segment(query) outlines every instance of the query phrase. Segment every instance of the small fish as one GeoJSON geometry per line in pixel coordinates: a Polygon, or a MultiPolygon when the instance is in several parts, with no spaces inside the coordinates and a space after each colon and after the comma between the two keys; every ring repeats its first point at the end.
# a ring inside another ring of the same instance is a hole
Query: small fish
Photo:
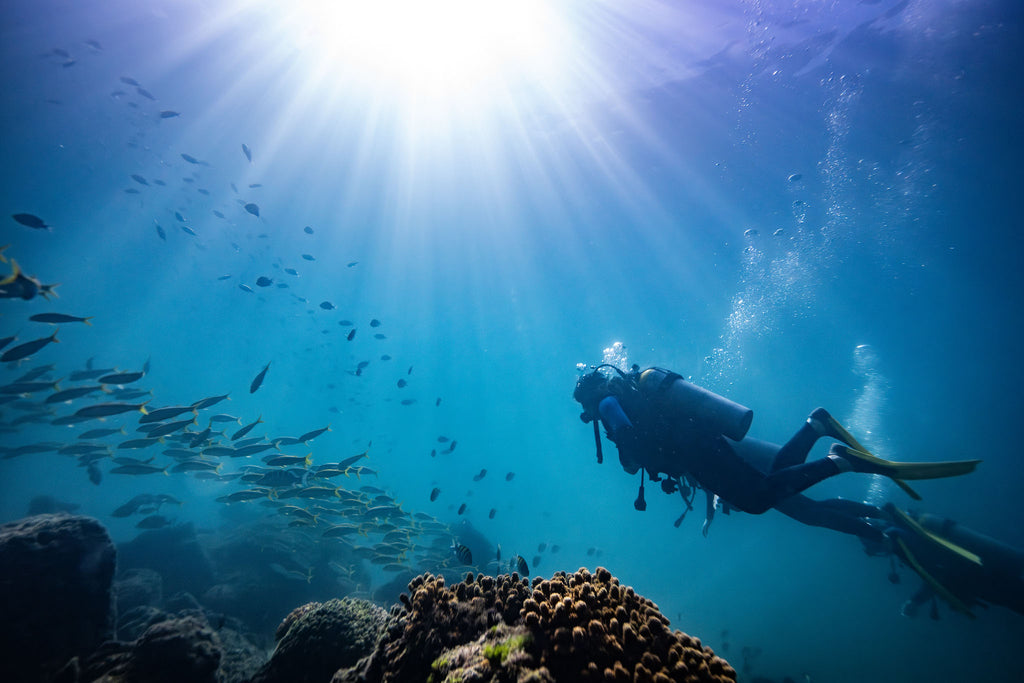
{"type": "Polygon", "coordinates": [[[187,162],[191,164],[195,164],[197,165],[201,163],[198,159],[190,155],[185,153],[181,153],[181,157],[187,162]]]}
{"type": "Polygon", "coordinates": [[[200,410],[214,405],[224,400],[229,400],[229,395],[225,394],[226,395],[215,396],[209,397],[196,402],[190,407],[199,410],[200,410]]]}
{"type": "Polygon", "coordinates": [[[149,186],[149,183],[146,178],[138,174],[132,174],[130,177],[138,183],[145,186],[149,186]]]}
{"type": "Polygon", "coordinates": [[[337,308],[332,302],[325,300],[319,304],[321,309],[326,310],[333,310],[337,308]]]}
{"type": "Polygon", "coordinates": [[[432,489],[429,498],[431,502],[435,502],[440,494],[441,489],[437,487],[432,489]]]}
{"type": "Polygon", "coordinates": [[[532,560],[531,564],[533,568],[536,568],[540,564],[541,558],[539,555],[535,555],[532,560]]]}
{"type": "Polygon", "coordinates": [[[158,438],[141,438],[139,439],[134,439],[125,441],[119,444],[117,448],[120,449],[139,449],[146,448],[162,441],[158,438]]]}
{"type": "Polygon", "coordinates": [[[219,218],[224,219],[226,218],[225,214],[224,214],[218,210],[212,210],[212,212],[215,216],[219,218]]]}
{"type": "Polygon", "coordinates": [[[407,375],[411,375],[411,374],[413,370],[413,366],[409,366],[409,367],[407,370],[407,375]]]}
{"type": "Polygon", "coordinates": [[[330,426],[328,426],[310,431],[298,437],[299,441],[304,443],[313,439],[327,431],[330,431],[330,426]]]}
{"type": "Polygon", "coordinates": [[[262,183],[250,183],[248,187],[252,189],[262,188],[262,183]]]}
{"type": "Polygon", "coordinates": [[[123,434],[125,433],[123,427],[119,428],[105,428],[89,430],[78,435],[78,439],[87,439],[100,438],[118,433],[119,432],[123,434]]]}
{"type": "Polygon", "coordinates": [[[306,456],[290,455],[283,455],[271,456],[263,460],[268,467],[292,467],[292,466],[308,468],[312,462],[312,452],[306,456]]]}
{"type": "Polygon", "coordinates": [[[803,177],[801,173],[794,173],[788,176],[788,182],[794,183],[800,181],[803,177]]]}
{"type": "Polygon", "coordinates": [[[140,194],[139,190],[135,188],[128,188],[123,190],[125,193],[130,194],[140,194]]]}
{"type": "Polygon", "coordinates": [[[95,485],[99,485],[102,481],[102,473],[98,466],[94,463],[90,463],[87,468],[88,475],[90,482],[95,485]]]}
{"type": "Polygon", "coordinates": [[[354,267],[355,266],[360,262],[358,261],[354,261],[347,263],[347,267],[350,268],[354,267]]]}
{"type": "Polygon", "coordinates": [[[170,469],[170,472],[176,473],[192,471],[210,471],[219,472],[221,465],[220,463],[215,463],[209,460],[194,459],[186,460],[180,462],[170,469]]]}
{"type": "Polygon", "coordinates": [[[371,325],[369,326],[375,328],[380,326],[381,322],[377,319],[372,319],[369,324],[371,325]]]}
{"type": "Polygon", "coordinates": [[[482,480],[486,475],[487,474],[487,470],[486,469],[482,469],[478,474],[473,477],[473,482],[478,482],[482,480]]]}
{"type": "Polygon", "coordinates": [[[517,554],[512,558],[510,560],[510,569],[513,571],[517,571],[521,576],[528,577],[530,574],[529,567],[526,561],[522,556],[517,554]]]}
{"type": "Polygon", "coordinates": [[[140,84],[133,78],[125,76],[120,77],[120,81],[125,84],[131,86],[138,87],[140,84]]]}
{"type": "Polygon", "coordinates": [[[196,232],[190,227],[186,225],[181,225],[183,226],[179,226],[183,232],[190,235],[195,237],[198,236],[196,232]]]}
{"type": "Polygon", "coordinates": [[[558,553],[560,550],[560,546],[556,544],[551,546],[551,553],[558,553]]]}
{"type": "Polygon", "coordinates": [[[209,418],[211,422],[216,422],[220,423],[227,422],[235,422],[241,424],[240,418],[232,415],[226,414],[216,414],[209,418]]]}
{"type": "Polygon", "coordinates": [[[241,146],[243,152],[249,162],[252,162],[252,155],[251,150],[244,142],[241,146]]]}
{"type": "Polygon", "coordinates": [[[182,213],[178,211],[174,211],[174,215],[177,221],[184,223],[186,220],[182,213]]]}
{"type": "Polygon", "coordinates": [[[284,272],[290,275],[298,277],[298,273],[296,269],[292,268],[284,268],[284,272]]]}
{"type": "Polygon", "coordinates": [[[314,261],[316,260],[314,256],[310,254],[303,254],[301,255],[304,260],[310,261],[314,261]]]}
{"type": "Polygon", "coordinates": [[[160,468],[155,466],[142,464],[138,464],[120,466],[109,471],[112,474],[140,475],[159,473],[167,474],[167,467],[160,468]]]}
{"type": "Polygon", "coordinates": [[[404,379],[399,379],[397,382],[397,387],[399,388],[403,388],[407,386],[408,382],[404,379]]]}
{"type": "Polygon", "coordinates": [[[225,503],[243,502],[257,499],[270,497],[272,493],[269,489],[247,489],[224,496],[218,497],[215,501],[225,503]]]}
{"type": "Polygon", "coordinates": [[[274,281],[270,278],[265,276],[261,276],[256,280],[256,284],[261,287],[265,287],[270,286],[274,281]]]}
{"type": "Polygon", "coordinates": [[[166,182],[160,179],[154,179],[153,184],[161,187],[166,186],[166,182]]]}
{"type": "Polygon", "coordinates": [[[42,219],[35,215],[27,213],[18,213],[16,214],[12,214],[12,218],[19,223],[30,228],[37,229],[43,229],[50,230],[52,226],[47,225],[42,219]]]}
{"type": "Polygon", "coordinates": [[[322,535],[323,537],[330,538],[337,538],[359,532],[359,526],[352,524],[340,524],[329,527],[322,535]]]}
{"type": "Polygon", "coordinates": [[[192,411],[196,408],[193,406],[172,406],[170,407],[157,408],[147,412],[139,421],[141,424],[161,422],[175,417],[186,412],[192,411]]]}
{"type": "Polygon", "coordinates": [[[140,379],[145,375],[140,371],[138,372],[124,372],[111,374],[100,377],[98,381],[102,384],[117,384],[121,385],[134,382],[140,379]]]}
{"type": "Polygon", "coordinates": [[[209,426],[205,429],[192,435],[189,441],[189,447],[194,449],[204,444],[208,440],[212,430],[211,426],[209,426]]]}
{"type": "Polygon", "coordinates": [[[269,361],[263,369],[252,381],[250,387],[250,393],[255,393],[259,389],[263,382],[269,368],[270,363],[269,361]]]}
{"type": "Polygon", "coordinates": [[[149,91],[141,87],[137,87],[136,90],[138,94],[154,102],[156,99],[149,91]]]}
{"type": "Polygon", "coordinates": [[[257,454],[272,448],[276,448],[275,444],[253,444],[255,445],[235,449],[231,457],[246,457],[257,454]]]}
{"type": "Polygon", "coordinates": [[[50,343],[57,343],[57,331],[54,331],[53,335],[30,341],[11,348],[4,352],[0,357],[0,362],[8,362],[22,359],[30,356],[50,343]]]}
{"type": "Polygon", "coordinates": [[[313,228],[309,226],[305,226],[304,231],[306,234],[310,234],[310,235],[314,234],[314,232],[313,228]]]}
{"type": "Polygon", "coordinates": [[[336,467],[343,470],[353,465],[358,461],[363,458],[368,458],[368,451],[364,451],[364,452],[357,455],[346,458],[339,462],[336,467]]]}
{"type": "Polygon", "coordinates": [[[346,337],[347,341],[352,341],[354,338],[356,334],[356,328],[353,328],[348,334],[346,337]]]}
{"type": "Polygon", "coordinates": [[[194,417],[188,419],[162,424],[158,427],[148,432],[149,436],[152,438],[156,438],[168,435],[185,428],[190,425],[195,424],[196,417],[194,417]]]}
{"type": "Polygon", "coordinates": [[[495,508],[491,508],[489,512],[488,517],[490,519],[494,519],[494,518],[496,514],[496,510],[495,508]]]}
{"type": "Polygon", "coordinates": [[[453,541],[450,548],[453,554],[460,564],[467,565],[472,565],[472,554],[469,548],[463,544],[453,541]]]}
{"type": "Polygon", "coordinates": [[[458,509],[457,512],[458,515],[463,515],[467,508],[467,503],[462,503],[458,509]]]}
{"type": "Polygon", "coordinates": [[[256,217],[260,217],[260,210],[258,205],[254,203],[248,203],[244,205],[244,210],[256,217]]]}
{"type": "Polygon", "coordinates": [[[387,354],[384,354],[380,356],[380,360],[385,361],[391,360],[391,356],[387,354]]]}
{"type": "Polygon", "coordinates": [[[439,407],[442,399],[439,397],[438,397],[435,402],[435,407],[439,407]]]}
{"type": "Polygon", "coordinates": [[[156,231],[159,237],[164,241],[167,239],[165,230],[160,224],[154,221],[156,231]]]}
{"type": "Polygon", "coordinates": [[[81,322],[87,325],[92,325],[89,321],[93,316],[81,317],[57,313],[41,313],[30,316],[29,320],[31,321],[55,324],[75,322],[81,322]]]}
{"type": "Polygon", "coordinates": [[[243,437],[259,424],[262,423],[261,414],[257,419],[257,420],[244,426],[235,432],[231,437],[231,441],[236,441],[243,437]]]}
{"type": "MultiPolygon", "coordinates": [[[[416,403],[416,399],[405,399],[400,402],[402,406],[407,406],[412,405],[416,403]]],[[[447,452],[450,452],[450,448],[449,451],[447,452]]]]}
{"type": "Polygon", "coordinates": [[[242,290],[249,293],[254,293],[253,289],[247,285],[243,283],[241,283],[237,286],[242,290]]]}
{"type": "Polygon", "coordinates": [[[538,544],[537,553],[541,553],[545,551],[547,547],[547,543],[543,542],[542,542],[538,544]]]}

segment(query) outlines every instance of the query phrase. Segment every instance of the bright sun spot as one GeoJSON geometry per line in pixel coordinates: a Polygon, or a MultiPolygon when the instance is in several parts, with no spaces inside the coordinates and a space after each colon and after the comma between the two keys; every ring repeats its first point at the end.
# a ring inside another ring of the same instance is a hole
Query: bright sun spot
{"type": "Polygon", "coordinates": [[[464,97],[467,92],[503,83],[542,82],[550,78],[558,57],[558,21],[541,0],[292,0],[288,16],[309,46],[317,50],[330,68],[374,82],[413,97],[464,97]]]}

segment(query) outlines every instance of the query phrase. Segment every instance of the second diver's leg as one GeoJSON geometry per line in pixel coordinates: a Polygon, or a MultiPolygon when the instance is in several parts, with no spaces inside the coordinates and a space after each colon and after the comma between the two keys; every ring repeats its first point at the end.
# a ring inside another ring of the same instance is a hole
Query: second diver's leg
{"type": "Polygon", "coordinates": [[[885,539],[882,529],[869,523],[869,518],[885,518],[884,512],[874,506],[843,499],[814,500],[802,495],[795,495],[777,502],[775,508],[784,514],[804,524],[831,529],[843,533],[854,535],[866,542],[880,543],[885,539]]]}

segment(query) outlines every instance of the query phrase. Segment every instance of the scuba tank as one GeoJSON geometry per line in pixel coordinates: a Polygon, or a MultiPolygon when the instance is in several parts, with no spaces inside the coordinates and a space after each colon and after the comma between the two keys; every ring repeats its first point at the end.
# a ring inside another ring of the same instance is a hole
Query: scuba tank
{"type": "Polygon", "coordinates": [[[753,410],[684,380],[680,375],[660,368],[649,368],[640,374],[639,389],[647,397],[659,401],[663,407],[666,417],[690,420],[700,424],[701,428],[721,434],[735,441],[741,441],[749,430],[753,417],[753,410]]]}

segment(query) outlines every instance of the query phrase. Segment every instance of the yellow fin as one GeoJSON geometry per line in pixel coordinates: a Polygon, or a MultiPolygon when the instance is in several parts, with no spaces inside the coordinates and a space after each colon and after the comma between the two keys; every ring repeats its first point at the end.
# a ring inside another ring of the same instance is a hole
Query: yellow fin
{"type": "Polygon", "coordinates": [[[906,513],[892,505],[892,509],[900,520],[913,530],[916,533],[942,548],[962,557],[962,558],[979,566],[983,566],[982,558],[976,554],[946,539],[924,527],[906,513]]]}
{"type": "Polygon", "coordinates": [[[903,540],[897,537],[896,541],[905,555],[912,568],[925,582],[932,590],[946,601],[954,610],[962,613],[972,619],[976,616],[971,612],[968,606],[951,592],[929,573],[920,565],[903,540]]]}

